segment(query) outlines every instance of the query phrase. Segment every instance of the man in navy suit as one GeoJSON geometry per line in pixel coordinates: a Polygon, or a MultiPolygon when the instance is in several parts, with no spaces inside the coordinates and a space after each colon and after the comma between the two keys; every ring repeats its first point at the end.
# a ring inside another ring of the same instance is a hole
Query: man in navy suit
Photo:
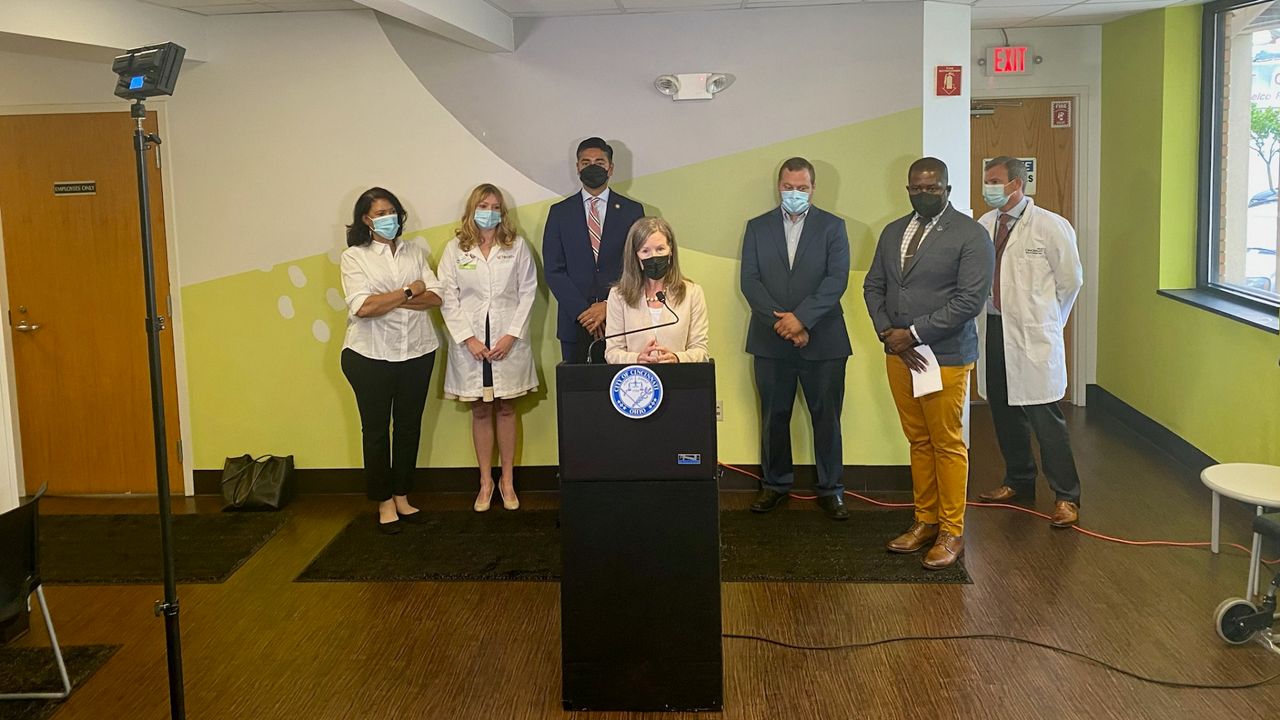
{"type": "MultiPolygon", "coordinates": [[[[542,250],[547,283],[558,302],[557,333],[565,362],[586,363],[589,344],[605,335],[606,301],[610,287],[620,277],[626,236],[630,227],[645,214],[640,204],[610,190],[608,184],[613,172],[613,150],[602,138],[592,137],[581,142],[577,149],[577,169],[582,185],[581,191],[553,205],[550,209],[544,231],[542,250]]],[[[604,343],[596,343],[594,362],[603,362],[604,343]]]]}
{"type": "Polygon", "coordinates": [[[815,176],[813,165],[799,156],[784,161],[777,180],[782,205],[748,222],[742,249],[741,287],[751,311],[746,348],[754,357],[755,379],[761,402],[761,445],[762,487],[750,509],[763,514],[785,502],[794,480],[790,435],[790,423],[798,383],[802,387],[813,425],[818,503],[831,520],[847,520],[841,478],[843,466],[840,418],[844,395],[846,363],[852,352],[840,302],[848,283],[850,251],[844,220],[811,205],[815,176]]]}

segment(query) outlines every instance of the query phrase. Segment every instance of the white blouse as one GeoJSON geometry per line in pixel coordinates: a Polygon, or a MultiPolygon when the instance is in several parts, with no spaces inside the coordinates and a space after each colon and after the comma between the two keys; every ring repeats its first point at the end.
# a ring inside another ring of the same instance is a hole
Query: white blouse
{"type": "Polygon", "coordinates": [[[374,240],[362,246],[350,247],[343,252],[340,263],[343,292],[348,309],[347,329],[343,346],[367,358],[398,362],[423,356],[437,349],[440,341],[427,311],[398,307],[381,316],[361,318],[355,314],[370,296],[400,290],[416,280],[422,280],[428,291],[441,294],[441,286],[429,263],[429,253],[423,244],[397,239],[395,254],[388,244],[374,240]]]}

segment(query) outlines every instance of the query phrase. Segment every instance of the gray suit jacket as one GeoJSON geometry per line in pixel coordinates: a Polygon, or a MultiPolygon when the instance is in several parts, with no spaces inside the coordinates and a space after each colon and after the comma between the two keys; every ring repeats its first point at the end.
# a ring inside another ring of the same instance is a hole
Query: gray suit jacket
{"type": "Polygon", "coordinates": [[[800,236],[793,267],[788,267],[785,232],[780,207],[749,221],[744,235],[740,278],[741,288],[751,310],[746,346],[746,352],[759,357],[816,361],[848,358],[852,350],[840,303],[847,286],[850,267],[850,249],[844,220],[811,205],[800,236]],[[811,341],[803,348],[797,348],[774,332],[775,312],[792,312],[808,330],[811,341]]]}
{"type": "Polygon", "coordinates": [[[911,262],[904,270],[900,258],[903,237],[914,213],[891,222],[882,233],[864,284],[864,296],[875,330],[879,333],[891,328],[914,328],[922,343],[931,346],[941,366],[960,366],[976,361],[979,353],[975,319],[983,309],[991,287],[994,268],[994,246],[986,230],[975,221],[948,205],[938,221],[925,237],[911,262]]]}

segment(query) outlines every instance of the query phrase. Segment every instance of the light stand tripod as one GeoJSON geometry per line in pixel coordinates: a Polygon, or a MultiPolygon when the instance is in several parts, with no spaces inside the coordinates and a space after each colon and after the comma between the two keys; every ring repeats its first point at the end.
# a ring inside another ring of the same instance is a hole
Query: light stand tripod
{"type": "Polygon", "coordinates": [[[155,604],[156,617],[163,615],[165,624],[171,716],[175,720],[185,719],[185,705],[178,602],[174,565],[165,415],[164,408],[160,334],[166,327],[166,320],[158,311],[154,265],[154,254],[146,161],[146,151],[162,143],[157,134],[145,132],[143,125],[147,111],[142,100],[137,98],[131,107],[131,117],[135,120],[134,141],[138,186],[146,310],[146,324],[160,525],[163,568],[164,600],[155,604]]]}

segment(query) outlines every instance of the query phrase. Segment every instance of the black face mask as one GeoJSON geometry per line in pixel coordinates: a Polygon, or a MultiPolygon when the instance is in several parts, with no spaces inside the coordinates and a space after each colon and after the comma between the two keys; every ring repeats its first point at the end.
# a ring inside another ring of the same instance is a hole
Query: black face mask
{"type": "Polygon", "coordinates": [[[946,196],[923,192],[918,194],[909,195],[910,201],[915,212],[924,218],[931,219],[940,214],[944,209],[946,205],[946,196]]]}
{"type": "Polygon", "coordinates": [[[585,187],[593,190],[604,186],[608,181],[608,171],[601,165],[591,164],[581,170],[579,174],[580,180],[585,187]]]}
{"type": "Polygon", "coordinates": [[[654,280],[658,280],[665,277],[670,267],[670,255],[665,256],[652,256],[641,261],[643,272],[648,279],[654,280]]]}

